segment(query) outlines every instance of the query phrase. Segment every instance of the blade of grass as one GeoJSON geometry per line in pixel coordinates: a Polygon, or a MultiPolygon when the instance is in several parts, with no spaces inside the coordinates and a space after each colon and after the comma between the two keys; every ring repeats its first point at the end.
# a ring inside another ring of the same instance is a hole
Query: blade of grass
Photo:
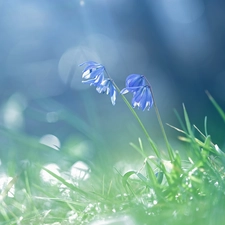
{"type": "Polygon", "coordinates": [[[157,188],[159,183],[158,184],[157,178],[152,168],[148,162],[146,160],[145,168],[146,166],[146,173],[149,180],[151,181],[154,188],[154,189],[157,188]]]}
{"type": "Polygon", "coordinates": [[[205,137],[206,136],[208,136],[207,127],[207,117],[205,117],[204,122],[205,137]]]}
{"type": "Polygon", "coordinates": [[[131,146],[138,152],[144,157],[142,158],[146,158],[147,156],[142,150],[142,149],[133,143],[130,143],[130,147],[131,146]]]}
{"type": "Polygon", "coordinates": [[[194,136],[192,131],[190,122],[186,109],[184,103],[183,106],[184,118],[185,120],[188,134],[192,137],[194,136]]]}
{"type": "Polygon", "coordinates": [[[222,109],[218,104],[207,90],[205,91],[209,99],[212,103],[220,115],[224,122],[225,122],[225,114],[223,110],[222,109]]]}
{"type": "Polygon", "coordinates": [[[89,193],[82,190],[72,184],[68,182],[63,178],[59,176],[53,172],[44,167],[36,165],[40,168],[44,170],[59,181],[67,187],[73,191],[74,191],[80,194],[89,198],[91,197],[93,198],[92,194],[89,191],[89,193]]]}
{"type": "Polygon", "coordinates": [[[175,109],[174,112],[178,120],[178,122],[179,122],[184,133],[187,133],[187,130],[179,114],[175,109]]]}
{"type": "Polygon", "coordinates": [[[20,177],[21,171],[20,173],[13,177],[12,179],[7,185],[5,189],[3,189],[0,195],[0,203],[2,202],[7,195],[10,190],[15,184],[17,182],[19,175],[20,177]]]}
{"type": "Polygon", "coordinates": [[[27,194],[27,198],[28,198],[33,208],[34,212],[38,213],[37,207],[36,209],[34,202],[33,201],[31,190],[30,187],[30,182],[29,182],[27,170],[24,170],[25,181],[25,185],[27,194]]]}

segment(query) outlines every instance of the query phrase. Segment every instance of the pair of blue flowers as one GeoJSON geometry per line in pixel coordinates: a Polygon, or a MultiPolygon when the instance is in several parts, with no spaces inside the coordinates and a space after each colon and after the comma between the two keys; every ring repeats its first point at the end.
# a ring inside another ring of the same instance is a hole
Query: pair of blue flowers
{"type": "MultiPolygon", "coordinates": [[[[96,90],[100,93],[105,93],[110,95],[112,104],[115,105],[117,91],[118,89],[115,85],[113,81],[110,77],[106,78],[105,79],[105,74],[107,74],[104,66],[100,64],[93,61],[88,61],[83,63],[79,66],[87,65],[86,66],[82,73],[83,83],[87,83],[96,87],[96,90]]],[[[145,77],[145,76],[137,74],[131,74],[126,78],[126,82],[125,83],[126,87],[120,91],[121,94],[125,94],[129,92],[133,93],[132,103],[132,107],[136,107],[136,106],[144,111],[145,109],[149,110],[152,107],[153,103],[153,99],[150,86],[148,82],[145,77]]]]}

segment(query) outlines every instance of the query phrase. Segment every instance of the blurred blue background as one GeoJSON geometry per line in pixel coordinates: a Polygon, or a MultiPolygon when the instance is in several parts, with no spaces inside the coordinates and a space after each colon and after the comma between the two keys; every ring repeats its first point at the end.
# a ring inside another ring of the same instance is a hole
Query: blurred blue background
{"type": "MultiPolygon", "coordinates": [[[[69,140],[73,140],[78,144],[82,144],[80,152],[85,153],[85,145],[90,150],[92,141],[78,121],[73,119],[73,126],[60,119],[60,113],[63,107],[67,108],[90,128],[90,133],[94,133],[102,139],[113,153],[121,152],[125,148],[129,148],[129,141],[137,142],[137,138],[144,136],[137,123],[118,94],[116,106],[112,106],[109,97],[105,95],[99,95],[93,88],[81,83],[82,68],[77,65],[88,60],[93,60],[103,64],[122,90],[127,75],[134,73],[144,74],[150,80],[163,121],[179,127],[178,122],[174,113],[174,108],[182,115],[182,102],[186,106],[192,122],[203,130],[204,116],[208,116],[208,128],[213,137],[213,141],[223,146],[224,142],[224,127],[220,118],[205,94],[205,90],[209,91],[224,110],[225,106],[225,1],[209,0],[151,0],[147,1],[133,0],[35,0],[0,0],[0,121],[2,126],[14,131],[18,131],[40,139],[40,142],[51,142],[60,149],[62,145],[68,144],[69,140]]],[[[162,137],[156,118],[154,110],[147,112],[137,111],[153,139],[160,144],[162,137]]],[[[3,147],[0,152],[2,156],[7,153],[5,147],[10,142],[2,138],[1,142],[3,147]]],[[[172,140],[176,140],[177,133],[167,127],[167,133],[172,140]]],[[[20,159],[26,158],[25,153],[20,159]]]]}

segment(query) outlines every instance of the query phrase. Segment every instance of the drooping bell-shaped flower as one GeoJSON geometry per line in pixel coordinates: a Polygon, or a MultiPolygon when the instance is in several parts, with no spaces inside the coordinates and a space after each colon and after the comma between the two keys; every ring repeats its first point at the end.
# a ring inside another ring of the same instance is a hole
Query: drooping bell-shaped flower
{"type": "Polygon", "coordinates": [[[148,84],[146,84],[145,76],[137,74],[132,74],[128,76],[125,83],[126,87],[120,91],[121,94],[125,94],[129,92],[133,93],[132,104],[133,107],[137,107],[142,109],[144,111],[145,109],[149,110],[152,107],[153,103],[153,99],[150,87],[148,84]]]}
{"type": "Polygon", "coordinates": [[[151,91],[149,86],[147,85],[143,86],[141,86],[137,91],[133,93],[132,104],[133,107],[137,107],[136,106],[144,111],[145,109],[149,110],[152,106],[153,104],[153,100],[151,91]]]}
{"type": "Polygon", "coordinates": [[[105,79],[104,76],[105,71],[105,67],[102,65],[93,61],[89,61],[82,63],[80,66],[87,64],[84,70],[83,71],[82,78],[86,79],[81,82],[85,83],[89,83],[91,85],[95,86],[97,91],[100,93],[105,93],[110,95],[112,104],[115,105],[116,97],[116,89],[113,83],[112,79],[108,78],[105,79]]]}
{"type": "Polygon", "coordinates": [[[121,94],[125,94],[129,92],[134,92],[141,86],[147,85],[146,84],[145,79],[143,75],[136,74],[132,74],[130,75],[126,78],[126,82],[125,83],[126,87],[125,88],[121,90],[121,94]]]}
{"type": "Polygon", "coordinates": [[[108,94],[110,95],[112,104],[115,105],[116,97],[116,89],[111,79],[109,78],[102,81],[102,83],[95,89],[100,93],[106,93],[108,96],[108,94]]]}
{"type": "Polygon", "coordinates": [[[82,78],[86,80],[81,81],[83,82],[81,83],[89,83],[91,85],[97,86],[101,84],[104,79],[104,73],[105,69],[103,65],[100,64],[93,61],[88,61],[81,64],[79,65],[82,66],[86,64],[86,65],[85,69],[82,72],[82,78]]]}

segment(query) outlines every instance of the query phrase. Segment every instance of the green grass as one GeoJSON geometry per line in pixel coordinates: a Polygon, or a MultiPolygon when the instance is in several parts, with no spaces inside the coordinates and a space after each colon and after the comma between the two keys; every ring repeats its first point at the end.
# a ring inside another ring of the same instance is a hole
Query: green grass
{"type": "MultiPolygon", "coordinates": [[[[225,220],[225,185],[224,176],[225,154],[212,140],[207,130],[207,122],[205,118],[204,131],[200,131],[196,126],[191,124],[187,111],[183,105],[184,121],[178,116],[182,128],[171,127],[179,132],[179,138],[182,144],[180,151],[175,150],[167,143],[169,148],[168,157],[163,157],[158,147],[149,136],[149,143],[155,155],[147,155],[148,146],[144,146],[140,138],[131,145],[139,154],[144,163],[138,170],[132,169],[128,171],[122,172],[117,168],[108,168],[100,166],[107,163],[107,156],[103,157],[104,162],[94,164],[77,156],[76,160],[85,162],[90,166],[90,170],[82,170],[76,176],[72,176],[70,172],[69,153],[62,155],[54,150],[55,163],[61,162],[60,168],[55,170],[45,167],[42,158],[49,151],[48,147],[42,145],[34,138],[1,128],[1,136],[13,140],[14,144],[8,151],[9,155],[5,162],[4,173],[9,177],[1,191],[0,200],[0,224],[80,224],[114,224],[140,225],[144,224],[177,225],[184,224],[208,225],[223,224],[225,220]],[[31,149],[29,160],[16,164],[14,161],[16,157],[13,152],[19,149],[31,149]],[[47,181],[40,176],[40,170],[44,174],[49,176],[47,181]],[[85,179],[85,173],[89,175],[89,179],[85,179]],[[185,151],[185,157],[180,155],[185,151]],[[10,195],[14,188],[14,194],[10,195]]],[[[73,121],[73,126],[97,144],[98,137],[93,136],[93,132],[89,130],[87,124],[67,110],[62,110],[61,119],[68,122],[73,121]]],[[[209,98],[224,121],[225,114],[208,92],[209,98]]],[[[69,145],[61,147],[66,149],[69,145]]]]}

